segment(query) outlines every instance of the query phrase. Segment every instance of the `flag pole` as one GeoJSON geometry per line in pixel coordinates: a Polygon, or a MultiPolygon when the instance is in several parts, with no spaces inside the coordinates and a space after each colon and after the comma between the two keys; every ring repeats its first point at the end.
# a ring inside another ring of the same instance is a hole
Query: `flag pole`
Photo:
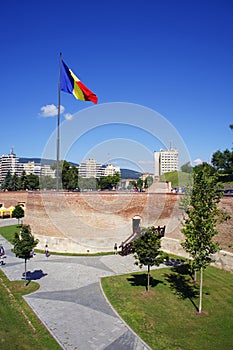
{"type": "Polygon", "coordinates": [[[59,69],[59,73],[58,90],[58,106],[57,125],[57,151],[56,170],[56,190],[58,193],[59,189],[59,184],[60,172],[59,168],[60,152],[60,87],[61,69],[62,58],[62,54],[60,51],[59,69]]]}

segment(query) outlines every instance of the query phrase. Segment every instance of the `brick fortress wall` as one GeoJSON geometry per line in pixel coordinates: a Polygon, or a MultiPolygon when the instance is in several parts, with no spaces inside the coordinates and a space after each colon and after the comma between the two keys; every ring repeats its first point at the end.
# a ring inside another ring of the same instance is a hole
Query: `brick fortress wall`
{"type": "MultiPolygon", "coordinates": [[[[4,203],[5,207],[12,205],[16,205],[23,200],[26,204],[26,214],[23,222],[30,225],[33,233],[40,241],[38,247],[43,249],[47,242],[51,251],[85,253],[112,251],[115,241],[118,245],[132,234],[132,218],[135,216],[141,216],[141,226],[161,226],[166,225],[166,230],[165,237],[162,244],[167,251],[179,254],[183,253],[179,244],[180,241],[183,237],[180,231],[182,212],[179,207],[180,195],[168,193],[142,193],[100,192],[74,193],[36,192],[0,192],[0,203],[4,203]]],[[[233,241],[233,202],[232,197],[224,197],[221,204],[232,216],[231,220],[218,226],[220,233],[217,238],[223,249],[233,252],[229,246],[233,241]]]]}

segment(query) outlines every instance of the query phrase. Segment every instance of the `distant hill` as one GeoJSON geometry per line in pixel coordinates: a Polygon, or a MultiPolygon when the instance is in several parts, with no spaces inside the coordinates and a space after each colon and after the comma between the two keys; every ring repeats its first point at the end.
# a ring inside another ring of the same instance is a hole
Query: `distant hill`
{"type": "Polygon", "coordinates": [[[138,179],[140,177],[142,173],[140,173],[140,172],[129,169],[121,169],[121,178],[124,179],[138,179]]]}
{"type": "MultiPolygon", "coordinates": [[[[141,175],[141,173],[140,172],[129,169],[121,169],[121,178],[124,179],[138,179],[141,175]]],[[[26,163],[30,162],[41,163],[41,158],[28,158],[22,157],[18,159],[20,163],[26,163]]],[[[56,161],[57,160],[47,159],[42,159],[43,163],[44,164],[51,165],[55,163],[56,161]]],[[[77,163],[69,162],[72,166],[78,166],[78,164],[77,163]]]]}

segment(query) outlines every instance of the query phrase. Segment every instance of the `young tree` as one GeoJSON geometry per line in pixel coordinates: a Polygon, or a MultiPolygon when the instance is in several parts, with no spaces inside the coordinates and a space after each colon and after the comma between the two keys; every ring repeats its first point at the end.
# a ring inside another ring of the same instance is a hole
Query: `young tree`
{"type": "Polygon", "coordinates": [[[20,230],[20,235],[17,233],[15,233],[14,244],[14,252],[17,257],[24,259],[25,263],[25,286],[26,284],[27,260],[29,260],[32,256],[31,251],[35,248],[39,241],[35,239],[31,232],[31,229],[29,225],[22,225],[21,232],[20,230]]]}
{"type": "Polygon", "coordinates": [[[16,205],[13,211],[12,212],[12,216],[18,219],[18,224],[19,226],[19,221],[23,216],[24,218],[24,210],[21,205],[16,205]]]}
{"type": "Polygon", "coordinates": [[[200,271],[199,307],[199,313],[202,313],[202,297],[203,275],[203,270],[213,261],[210,255],[216,253],[219,249],[218,243],[212,241],[212,238],[218,233],[216,229],[217,222],[220,220],[225,220],[228,218],[226,214],[218,208],[218,204],[220,201],[223,194],[219,180],[219,176],[217,171],[213,167],[206,163],[204,163],[194,168],[193,179],[193,185],[189,205],[186,209],[186,217],[184,221],[183,227],[181,230],[185,236],[185,240],[182,244],[183,248],[192,256],[192,269],[195,271],[200,271]]]}
{"type": "Polygon", "coordinates": [[[165,256],[163,252],[160,250],[161,246],[160,237],[155,227],[153,226],[147,228],[143,228],[141,232],[141,236],[133,242],[132,251],[133,249],[134,256],[136,260],[135,264],[142,268],[143,265],[147,266],[147,291],[149,291],[150,283],[150,268],[155,265],[157,266],[164,261],[165,256]]]}

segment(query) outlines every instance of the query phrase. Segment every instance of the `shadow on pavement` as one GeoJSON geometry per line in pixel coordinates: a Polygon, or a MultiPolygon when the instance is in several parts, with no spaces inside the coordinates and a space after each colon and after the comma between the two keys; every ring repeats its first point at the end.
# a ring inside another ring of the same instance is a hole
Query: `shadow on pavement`
{"type": "MultiPolygon", "coordinates": [[[[41,278],[46,276],[47,274],[48,273],[43,273],[43,271],[41,270],[34,270],[33,272],[29,271],[26,272],[26,279],[29,280],[36,280],[41,279],[41,278]]],[[[22,278],[25,278],[25,273],[23,273],[22,276],[22,278]]]]}

